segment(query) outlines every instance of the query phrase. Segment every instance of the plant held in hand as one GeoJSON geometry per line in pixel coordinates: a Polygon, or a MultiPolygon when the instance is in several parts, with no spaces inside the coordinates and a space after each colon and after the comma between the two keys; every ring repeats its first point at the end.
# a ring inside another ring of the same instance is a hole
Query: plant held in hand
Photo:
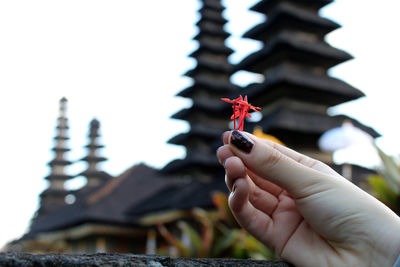
{"type": "Polygon", "coordinates": [[[234,122],[234,129],[236,130],[243,131],[244,125],[244,121],[246,117],[251,117],[251,114],[249,114],[249,111],[252,110],[256,112],[260,112],[258,111],[262,109],[260,107],[256,107],[248,103],[247,99],[247,95],[243,98],[241,94],[238,98],[230,100],[231,99],[226,98],[222,98],[220,99],[226,102],[231,103],[232,103],[233,113],[234,114],[230,117],[234,122]],[[238,117],[238,125],[236,125],[236,120],[238,117]]]}

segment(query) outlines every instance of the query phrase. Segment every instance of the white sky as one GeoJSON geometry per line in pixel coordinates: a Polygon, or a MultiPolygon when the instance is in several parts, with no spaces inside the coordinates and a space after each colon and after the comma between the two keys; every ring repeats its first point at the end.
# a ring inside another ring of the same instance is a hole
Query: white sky
{"type": "MultiPolygon", "coordinates": [[[[110,159],[104,165],[104,169],[113,175],[118,175],[135,163],[144,162],[156,167],[161,167],[172,159],[183,156],[183,148],[165,144],[169,138],[188,129],[185,123],[168,119],[171,115],[191,103],[174,95],[189,85],[191,80],[181,75],[196,63],[186,56],[198,46],[191,38],[198,32],[194,25],[198,18],[196,12],[200,6],[198,1],[164,0],[131,1],[79,0],[61,1],[53,0],[16,0],[0,2],[0,206],[1,210],[0,247],[7,241],[20,236],[27,228],[29,220],[37,207],[38,194],[47,187],[43,178],[50,173],[46,163],[53,158],[51,151],[58,112],[58,101],[63,95],[69,99],[69,108],[71,160],[76,160],[86,155],[82,148],[87,142],[86,137],[90,120],[95,117],[101,121],[102,141],[106,146],[102,154],[110,159]]],[[[368,97],[340,106],[334,112],[343,112],[374,128],[384,136],[377,143],[390,154],[400,154],[398,111],[399,101],[395,93],[399,90],[398,67],[400,60],[398,31],[400,2],[396,0],[380,0],[379,4],[371,0],[339,0],[322,11],[324,15],[340,23],[344,26],[327,37],[332,45],[350,52],[356,59],[332,69],[332,74],[350,83],[364,92],[368,97]]],[[[257,0],[224,0],[228,8],[225,14],[231,21],[226,28],[232,35],[227,44],[237,52],[231,58],[234,63],[259,46],[257,43],[240,39],[241,34],[261,20],[261,16],[247,10],[257,0]]],[[[237,75],[232,79],[239,84],[248,82],[243,75],[237,75]]],[[[81,164],[77,164],[70,169],[71,174],[77,173],[85,167],[81,164]]]]}

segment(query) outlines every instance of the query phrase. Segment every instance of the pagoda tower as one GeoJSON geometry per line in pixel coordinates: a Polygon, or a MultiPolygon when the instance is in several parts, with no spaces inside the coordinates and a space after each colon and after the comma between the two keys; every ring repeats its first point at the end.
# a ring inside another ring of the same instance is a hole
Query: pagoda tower
{"type": "MultiPolygon", "coordinates": [[[[249,85],[243,90],[253,105],[262,107],[262,119],[256,124],[262,127],[264,132],[273,135],[295,150],[331,164],[332,158],[331,153],[322,153],[318,147],[318,139],[325,131],[339,126],[345,121],[350,119],[354,125],[362,129],[375,137],[379,135],[372,129],[362,125],[356,121],[345,116],[330,116],[326,113],[328,108],[348,101],[354,100],[364,95],[361,91],[342,81],[328,75],[328,69],[353,58],[347,53],[331,46],[325,41],[325,35],[340,27],[337,23],[319,16],[320,9],[334,0],[263,0],[254,5],[251,10],[266,15],[266,21],[254,27],[244,34],[244,37],[263,42],[263,48],[249,55],[237,65],[237,69],[264,75],[263,82],[249,85]]],[[[252,131],[252,125],[248,124],[248,131],[252,131]]]]}
{"type": "Polygon", "coordinates": [[[99,169],[99,163],[107,160],[106,158],[99,155],[100,149],[104,147],[99,141],[100,135],[99,133],[100,123],[97,119],[93,119],[90,123],[89,130],[88,139],[89,137],[89,143],[85,147],[88,151],[88,155],[84,157],[80,160],[86,162],[88,166],[86,170],[79,174],[79,176],[83,176],[88,180],[84,188],[92,188],[100,185],[103,181],[107,180],[110,176],[99,169]]]}
{"type": "Polygon", "coordinates": [[[40,194],[40,207],[36,215],[39,216],[52,212],[65,205],[65,196],[70,193],[64,188],[65,181],[73,177],[66,174],[65,168],[72,163],[66,159],[66,153],[70,150],[67,145],[68,138],[68,120],[66,115],[67,109],[67,100],[64,96],[60,101],[59,114],[57,121],[55,141],[55,145],[52,149],[55,154],[55,158],[48,163],[50,167],[50,174],[45,178],[49,183],[49,187],[40,194]]]}
{"type": "Polygon", "coordinates": [[[188,71],[185,75],[193,79],[193,85],[181,91],[178,96],[192,99],[192,107],[181,110],[172,116],[172,118],[187,121],[190,126],[190,131],[178,135],[169,140],[168,143],[182,145],[186,148],[186,155],[184,159],[178,159],[171,162],[162,169],[163,173],[180,175],[190,179],[205,182],[211,182],[214,176],[221,171],[214,151],[221,142],[220,138],[223,131],[228,129],[230,105],[221,101],[220,99],[240,90],[229,81],[234,70],[232,65],[228,62],[228,57],[233,51],[224,44],[229,35],[224,29],[224,25],[227,21],[221,16],[224,8],[220,0],[202,0],[202,6],[199,11],[201,16],[197,24],[199,32],[194,38],[198,43],[198,49],[189,55],[197,61],[196,67],[188,71]]]}

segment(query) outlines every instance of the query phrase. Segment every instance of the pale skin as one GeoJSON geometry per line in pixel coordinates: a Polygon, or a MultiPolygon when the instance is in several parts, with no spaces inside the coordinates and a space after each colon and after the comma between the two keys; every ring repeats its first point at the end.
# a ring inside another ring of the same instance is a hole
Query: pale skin
{"type": "Polygon", "coordinates": [[[226,170],[226,184],[230,191],[229,205],[238,223],[252,235],[272,249],[281,258],[297,266],[393,266],[400,252],[400,218],[382,203],[347,180],[323,163],[268,140],[258,138],[248,133],[244,133],[254,142],[254,146],[248,154],[230,143],[232,131],[223,133],[224,145],[217,150],[217,157],[226,170]]]}

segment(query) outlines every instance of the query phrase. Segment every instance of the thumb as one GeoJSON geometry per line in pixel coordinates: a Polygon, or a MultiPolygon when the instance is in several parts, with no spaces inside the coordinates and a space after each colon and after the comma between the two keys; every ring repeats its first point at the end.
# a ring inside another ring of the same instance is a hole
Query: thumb
{"type": "Polygon", "coordinates": [[[326,190],[333,186],[332,180],[339,178],[327,174],[312,168],[312,166],[308,166],[301,164],[302,160],[306,160],[309,158],[301,155],[294,160],[281,152],[272,145],[261,141],[253,136],[236,130],[231,132],[229,139],[229,145],[233,153],[240,158],[248,169],[258,175],[276,184],[284,189],[295,198],[300,198],[308,196],[312,194],[326,190]]]}

